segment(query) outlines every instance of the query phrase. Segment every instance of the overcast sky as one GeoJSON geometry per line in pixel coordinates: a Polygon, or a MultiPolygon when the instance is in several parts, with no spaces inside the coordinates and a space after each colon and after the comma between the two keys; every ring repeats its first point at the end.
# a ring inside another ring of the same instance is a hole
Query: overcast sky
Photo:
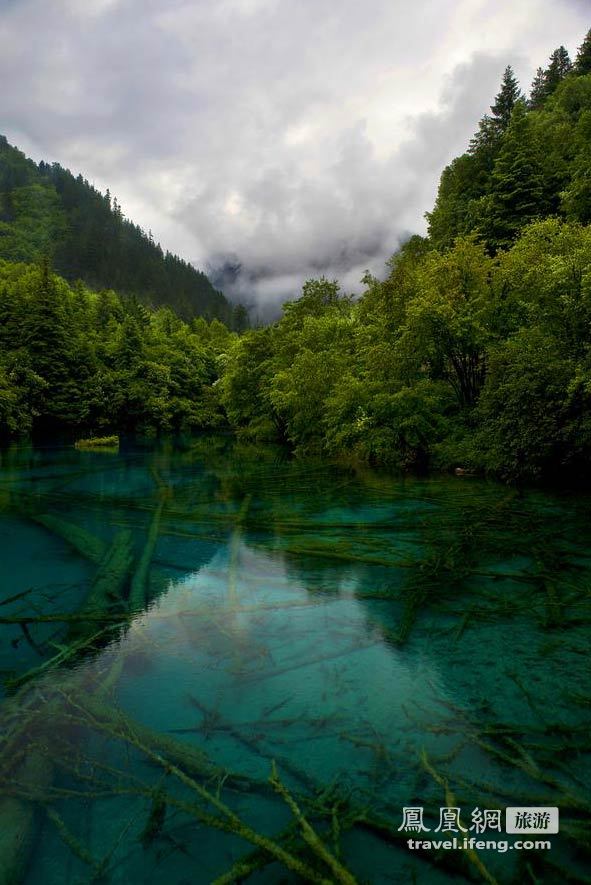
{"type": "Polygon", "coordinates": [[[347,291],[356,291],[365,268],[382,276],[385,262],[408,232],[425,232],[424,212],[432,207],[441,168],[464,147],[495,95],[506,63],[512,63],[525,89],[555,47],[563,42],[573,55],[591,24],[590,0],[250,0],[0,0],[0,131],[35,160],[57,161],[119,197],[125,213],[163,244],[205,270],[230,264],[241,269],[233,279],[226,277],[226,288],[266,305],[297,294],[303,279],[322,274],[339,278],[347,291]]]}

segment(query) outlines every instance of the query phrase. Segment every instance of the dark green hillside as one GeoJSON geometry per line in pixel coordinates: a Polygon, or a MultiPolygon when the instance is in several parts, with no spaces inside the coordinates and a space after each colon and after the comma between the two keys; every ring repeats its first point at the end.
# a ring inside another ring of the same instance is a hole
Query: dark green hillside
{"type": "Polygon", "coordinates": [[[152,307],[167,306],[186,319],[201,315],[210,319],[214,317],[229,323],[232,317],[232,307],[220,292],[214,289],[206,275],[175,255],[163,251],[151,236],[123,216],[116,199],[111,199],[109,192],[103,195],[80,175],[76,177],[58,164],[35,163],[0,136],[0,259],[17,262],[34,262],[49,256],[57,272],[70,281],[81,280],[94,289],[114,289],[123,295],[134,296],[152,307]]]}

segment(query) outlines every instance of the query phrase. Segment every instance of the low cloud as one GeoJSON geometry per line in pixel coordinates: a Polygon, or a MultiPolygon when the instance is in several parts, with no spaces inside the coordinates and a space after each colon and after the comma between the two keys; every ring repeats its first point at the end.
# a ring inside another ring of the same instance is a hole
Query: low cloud
{"type": "Polygon", "coordinates": [[[258,310],[274,311],[281,300],[297,294],[305,278],[322,274],[339,278],[345,289],[356,292],[365,268],[381,275],[385,261],[407,235],[425,230],[424,212],[432,206],[441,168],[464,147],[495,95],[506,63],[513,64],[525,87],[558,42],[575,50],[588,26],[585,5],[574,0],[524,0],[518,5],[489,0],[419,0],[413,5],[397,0],[300,0],[224,0],[214,3],[185,0],[54,0],[12,0],[0,9],[0,78],[11,86],[0,94],[1,132],[36,159],[56,160],[118,196],[125,212],[170,249],[208,270],[230,295],[256,304],[258,310]]]}

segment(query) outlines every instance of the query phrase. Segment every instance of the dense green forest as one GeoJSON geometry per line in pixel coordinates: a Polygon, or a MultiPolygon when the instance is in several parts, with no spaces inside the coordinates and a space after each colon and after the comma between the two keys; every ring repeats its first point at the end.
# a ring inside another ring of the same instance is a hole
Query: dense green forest
{"type": "MultiPolygon", "coordinates": [[[[200,315],[229,323],[233,322],[233,308],[220,292],[214,289],[206,275],[170,252],[165,253],[150,235],[124,217],[116,198],[112,199],[110,193],[102,194],[80,176],[76,177],[58,164],[35,163],[0,136],[0,259],[17,262],[30,262],[50,257],[57,272],[72,283],[79,280],[96,289],[114,289],[124,295],[134,296],[150,306],[169,306],[180,316],[188,320],[200,315]]],[[[243,311],[238,311],[236,317],[239,323],[244,323],[243,311]]]]}
{"type": "MultiPolygon", "coordinates": [[[[55,268],[72,281],[83,267],[111,267],[109,283],[127,295],[143,284],[130,259],[108,251],[115,241],[94,228],[76,228],[71,219],[91,217],[69,206],[65,192],[85,193],[124,234],[156,256],[158,247],[121,217],[118,207],[57,167],[35,166],[16,154],[14,180],[3,167],[4,215],[0,235],[6,261],[0,264],[0,424],[5,434],[56,426],[102,430],[169,430],[231,426],[243,437],[286,441],[298,453],[354,458],[412,469],[460,467],[488,472],[511,480],[548,477],[559,471],[589,478],[591,471],[591,30],[572,64],[564,46],[554,51],[546,68],[539,68],[527,98],[508,66],[500,90],[465,153],[444,169],[426,237],[414,236],[390,259],[386,280],[366,275],[364,292],[358,300],[342,293],[336,280],[308,280],[299,299],[285,304],[282,318],[272,326],[232,333],[216,319],[183,321],[169,309],[148,309],[138,300],[104,289],[95,293],[79,282],[71,286],[49,270],[48,262],[24,263],[51,250],[55,268]]],[[[181,286],[175,296],[172,274],[167,304],[186,297],[181,286]]],[[[85,276],[90,286],[107,285],[99,272],[85,276]]],[[[163,268],[180,260],[159,256],[163,268]]],[[[158,303],[149,284],[147,302],[158,303]]]]}
{"type": "Polygon", "coordinates": [[[589,476],[591,471],[591,226],[591,31],[572,64],[563,46],[554,52],[546,69],[538,69],[529,98],[523,97],[510,66],[506,69],[499,93],[467,149],[444,170],[426,238],[414,236],[390,259],[388,276],[383,282],[366,275],[364,295],[356,301],[340,293],[338,283],[326,279],[307,282],[300,300],[285,305],[283,318],[271,328],[250,331],[233,346],[223,380],[223,401],[230,421],[241,433],[256,438],[280,436],[301,453],[319,452],[414,468],[459,466],[487,471],[511,479],[549,476],[558,470],[589,476]]]}
{"type": "Polygon", "coordinates": [[[225,422],[215,387],[224,363],[224,355],[236,335],[215,318],[208,323],[202,316],[186,323],[169,308],[149,309],[136,299],[122,298],[112,290],[92,291],[79,282],[71,288],[64,279],[52,273],[46,260],[38,265],[0,262],[0,429],[4,435],[35,431],[84,430],[100,433],[103,429],[142,432],[191,430],[218,427],[225,422]]]}

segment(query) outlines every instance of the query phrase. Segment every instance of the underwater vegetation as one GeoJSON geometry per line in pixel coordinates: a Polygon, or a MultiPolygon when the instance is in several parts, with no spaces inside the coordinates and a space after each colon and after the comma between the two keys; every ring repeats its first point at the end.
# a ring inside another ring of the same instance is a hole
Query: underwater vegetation
{"type": "Polygon", "coordinates": [[[384,882],[456,882],[521,883],[586,882],[591,850],[589,783],[591,744],[588,652],[591,602],[589,498],[512,490],[498,484],[455,478],[419,479],[284,458],[278,449],[261,450],[218,436],[123,445],[112,459],[70,448],[14,447],[2,453],[0,469],[0,674],[4,691],[0,712],[0,883],[169,883],[384,882]],[[408,851],[402,807],[421,806],[432,830],[443,806],[459,806],[465,828],[474,809],[502,810],[509,805],[558,805],[561,826],[550,851],[408,851]]]}

